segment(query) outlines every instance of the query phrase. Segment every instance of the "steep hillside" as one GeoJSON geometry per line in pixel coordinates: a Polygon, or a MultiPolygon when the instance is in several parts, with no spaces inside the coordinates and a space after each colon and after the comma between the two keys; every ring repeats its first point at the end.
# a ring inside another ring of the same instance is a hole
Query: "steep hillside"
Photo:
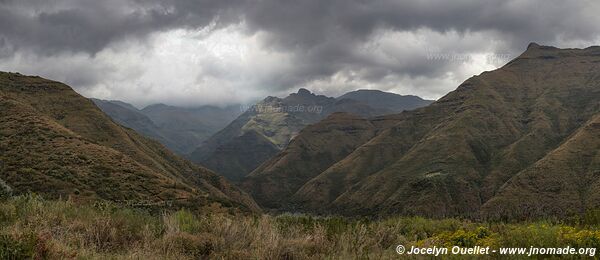
{"type": "Polygon", "coordinates": [[[528,218],[549,215],[560,217],[567,217],[576,213],[585,213],[588,209],[600,207],[600,113],[596,113],[596,115],[555,149],[531,166],[520,172],[501,188],[497,195],[483,205],[483,214],[489,218],[528,218]]]}
{"type": "Polygon", "coordinates": [[[162,104],[156,104],[144,108],[140,111],[150,118],[156,125],[160,127],[162,133],[173,144],[168,146],[178,153],[187,155],[192,152],[208,138],[222,129],[230,123],[243,112],[240,105],[234,105],[222,108],[214,106],[184,107],[169,106],[162,104]]]}
{"type": "Polygon", "coordinates": [[[148,106],[140,110],[129,104],[121,101],[92,99],[97,106],[119,124],[131,128],[144,135],[158,141],[174,152],[183,155],[190,153],[206,139],[220,130],[242,113],[240,105],[229,106],[223,108],[214,106],[186,107],[180,107],[157,104],[148,106]]]}
{"type": "Polygon", "coordinates": [[[245,178],[242,184],[242,188],[252,193],[257,201],[266,207],[273,208],[285,207],[289,202],[289,198],[305,183],[313,178],[336,162],[344,158],[358,147],[373,137],[385,126],[397,122],[392,118],[383,117],[370,120],[346,113],[334,113],[327,118],[315,124],[304,128],[297,137],[293,139],[285,150],[264,163],[245,178]]]}
{"type": "Polygon", "coordinates": [[[171,148],[169,141],[164,137],[159,127],[155,125],[153,121],[136,108],[129,104],[119,101],[111,101],[96,99],[91,99],[94,103],[99,108],[106,114],[111,117],[112,120],[121,125],[132,129],[145,136],[158,141],[167,147],[171,148]]]}
{"type": "MultiPolygon", "coordinates": [[[[381,131],[352,152],[323,171],[307,168],[303,174],[315,176],[295,191],[288,205],[309,211],[372,215],[387,214],[420,215],[439,217],[448,216],[477,216],[481,213],[493,217],[538,216],[556,213],[554,208],[561,208],[563,215],[574,214],[598,206],[595,182],[590,181],[600,169],[597,162],[598,143],[595,121],[600,112],[600,46],[583,49],[561,49],[531,44],[526,52],[502,68],[470,78],[453,91],[429,106],[399,114],[395,125],[381,131]],[[577,200],[581,202],[567,207],[561,207],[577,200]],[[562,179],[571,180],[563,184],[562,179]]],[[[251,175],[287,176],[284,171],[260,171],[251,175]]],[[[312,153],[329,153],[325,144],[311,147],[312,153]]],[[[264,198],[260,191],[249,190],[258,198],[264,198]]],[[[260,169],[271,169],[270,165],[263,165],[260,169]]],[[[277,166],[283,169],[289,168],[286,164],[277,166]]]]}
{"type": "Polygon", "coordinates": [[[249,210],[259,210],[252,199],[220,177],[205,169],[197,166],[174,155],[158,143],[143,137],[132,130],[119,126],[103,113],[89,100],[79,95],[66,85],[37,77],[1,72],[0,77],[0,151],[1,171],[0,176],[17,194],[29,191],[43,194],[49,197],[68,196],[81,200],[102,199],[121,201],[133,201],[137,203],[171,203],[193,207],[198,207],[214,202],[249,210]]]}
{"type": "Polygon", "coordinates": [[[322,96],[318,96],[301,90],[299,93],[291,95],[284,99],[269,97],[251,107],[226,127],[210,138],[191,154],[191,160],[203,165],[232,180],[239,180],[259,165],[282,149],[297,132],[309,123],[319,120],[323,111],[323,106],[330,103],[332,99],[322,96]],[[253,154],[247,153],[248,149],[254,149],[253,154]],[[260,158],[255,155],[260,154],[260,158]]]}
{"type": "MultiPolygon", "coordinates": [[[[294,93],[285,98],[268,97],[250,108],[229,125],[206,141],[190,155],[192,160],[213,170],[232,180],[239,180],[245,176],[286,146],[300,131],[308,125],[315,123],[333,113],[338,112],[346,112],[365,117],[370,117],[398,112],[387,108],[375,108],[364,102],[347,98],[339,99],[314,94],[305,89],[300,89],[298,93],[294,93]],[[244,136],[250,132],[254,132],[253,136],[262,136],[262,138],[248,138],[244,136]]],[[[393,93],[377,92],[377,95],[400,96],[393,93]]]]}
{"type": "Polygon", "coordinates": [[[259,164],[259,163],[267,160],[279,151],[279,147],[275,146],[271,141],[255,131],[248,131],[219,147],[212,153],[214,154],[202,162],[221,171],[221,172],[228,173],[227,177],[233,180],[238,180],[244,177],[243,175],[237,175],[237,173],[242,173],[240,169],[246,170],[244,169],[252,168],[259,164]]]}

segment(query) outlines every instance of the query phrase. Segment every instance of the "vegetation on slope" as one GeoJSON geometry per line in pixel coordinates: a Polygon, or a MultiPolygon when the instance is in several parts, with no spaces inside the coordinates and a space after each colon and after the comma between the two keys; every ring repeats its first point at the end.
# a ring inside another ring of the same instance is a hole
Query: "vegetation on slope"
{"type": "MultiPolygon", "coordinates": [[[[345,157],[376,134],[381,125],[391,125],[396,121],[392,118],[380,117],[378,122],[350,114],[338,112],[332,114],[327,118],[317,123],[304,128],[297,137],[292,140],[284,152],[280,153],[263,164],[247,176],[241,183],[241,187],[253,196],[256,201],[263,207],[270,208],[287,208],[293,212],[293,207],[288,206],[292,195],[305,183],[313,178],[318,174],[345,157]],[[321,147],[324,149],[314,149],[314,147],[321,147]]],[[[315,197],[320,195],[329,191],[315,191],[315,197]]]]}
{"type": "MultiPolygon", "coordinates": [[[[378,132],[376,136],[365,141],[349,154],[331,164],[324,170],[298,165],[282,156],[277,156],[254,172],[250,177],[262,175],[266,179],[284,178],[283,183],[295,183],[292,198],[287,206],[310,212],[356,215],[415,215],[437,217],[484,217],[508,219],[581,214],[600,207],[600,141],[599,137],[600,99],[600,46],[581,49],[561,49],[533,44],[524,53],[503,67],[468,79],[455,90],[426,107],[397,114],[396,124],[378,132]],[[299,176],[316,176],[308,180],[289,177],[288,169],[295,169],[299,176]]],[[[322,157],[333,156],[328,143],[300,149],[291,146],[280,155],[308,153],[322,157]]],[[[297,138],[305,140],[317,140],[329,136],[330,142],[345,143],[345,135],[330,136],[327,131],[303,131],[297,138]]],[[[264,205],[273,205],[272,201],[260,201],[264,205]]],[[[253,194],[258,198],[269,198],[261,194],[253,194]]]]}
{"type": "Polygon", "coordinates": [[[599,215],[589,215],[585,218],[568,224],[543,221],[513,224],[493,223],[480,223],[454,219],[433,220],[416,217],[398,217],[381,220],[349,219],[335,217],[319,218],[301,215],[258,216],[246,215],[232,215],[215,205],[194,211],[182,210],[158,213],[153,213],[140,209],[123,207],[109,202],[99,202],[92,204],[78,204],[71,201],[48,201],[32,194],[0,200],[0,259],[21,259],[25,258],[46,259],[73,258],[98,259],[267,259],[397,259],[396,246],[401,244],[408,248],[412,246],[465,247],[481,246],[500,247],[600,247],[599,215]]]}
{"type": "Polygon", "coordinates": [[[431,102],[412,96],[405,96],[379,91],[364,91],[351,92],[337,99],[320,95],[316,95],[305,89],[300,89],[297,93],[293,93],[284,98],[268,97],[261,101],[241,115],[230,124],[207,140],[189,156],[192,160],[234,181],[238,181],[254,170],[264,162],[270,159],[279,151],[285,148],[298,133],[308,125],[316,123],[331,114],[337,112],[344,112],[366,117],[397,113],[404,110],[425,106],[431,102]],[[393,105],[387,106],[391,102],[398,102],[393,105]]]}
{"type": "Polygon", "coordinates": [[[72,197],[82,200],[125,200],[144,201],[149,204],[171,202],[176,205],[201,206],[216,202],[249,210],[259,209],[249,196],[210,171],[178,157],[158,143],[142,136],[130,129],[124,128],[115,123],[89,100],[81,96],[64,84],[41,78],[0,72],[0,177],[16,193],[36,192],[51,197],[72,197]]]}
{"type": "Polygon", "coordinates": [[[240,105],[234,105],[222,108],[213,106],[185,107],[170,106],[162,104],[156,104],[148,106],[143,109],[138,109],[132,105],[121,101],[111,100],[101,100],[92,98],[91,100],[105,113],[115,121],[123,126],[131,128],[145,136],[158,141],[165,146],[180,155],[186,155],[190,153],[202,143],[206,139],[220,130],[242,113],[240,105]]]}
{"type": "Polygon", "coordinates": [[[345,99],[349,99],[362,102],[374,108],[383,109],[393,113],[407,110],[411,110],[429,105],[434,101],[430,100],[425,100],[417,96],[393,94],[377,90],[362,89],[347,93],[337,98],[338,100],[345,99]]]}

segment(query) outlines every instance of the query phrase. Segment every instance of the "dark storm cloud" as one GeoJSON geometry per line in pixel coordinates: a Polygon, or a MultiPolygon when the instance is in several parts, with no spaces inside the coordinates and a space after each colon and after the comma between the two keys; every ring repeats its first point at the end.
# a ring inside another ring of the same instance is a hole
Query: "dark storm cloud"
{"type": "Polygon", "coordinates": [[[520,1],[462,0],[452,1],[432,0],[410,1],[386,0],[305,0],[301,1],[279,0],[257,0],[253,1],[231,0],[178,0],[156,1],[132,0],[116,1],[76,0],[35,1],[3,0],[0,4],[0,34],[18,47],[33,47],[39,50],[52,52],[61,50],[97,52],[111,42],[126,37],[140,37],[152,32],[178,27],[189,28],[201,28],[217,20],[219,24],[236,23],[241,19],[246,20],[249,32],[266,31],[270,33],[272,46],[326,58],[343,59],[353,52],[353,45],[370,37],[377,28],[388,28],[394,30],[413,30],[421,28],[429,28],[436,31],[456,30],[460,32],[477,31],[493,31],[504,35],[509,44],[514,44],[521,48],[529,41],[552,42],[560,33],[569,38],[591,40],[599,34],[594,12],[599,6],[596,1],[562,1],[554,0],[520,1]]]}
{"type": "Polygon", "coordinates": [[[527,43],[534,41],[549,44],[557,44],[560,37],[590,41],[596,39],[600,34],[599,20],[596,14],[600,9],[597,1],[483,1],[479,0],[437,1],[430,0],[416,1],[367,1],[363,0],[347,1],[334,0],[330,1],[311,0],[303,1],[283,1],[267,0],[246,10],[246,18],[250,30],[263,30],[271,33],[270,45],[298,53],[301,62],[323,68],[323,70],[299,69],[302,76],[325,76],[341,67],[356,67],[373,68],[372,74],[401,73],[430,76],[443,72],[446,67],[456,65],[449,62],[426,63],[421,55],[402,58],[411,60],[404,64],[400,63],[382,68],[373,57],[357,55],[357,48],[365,41],[380,29],[400,31],[411,31],[426,28],[439,32],[455,31],[459,33],[483,32],[489,35],[488,41],[474,42],[468,46],[456,46],[452,49],[441,49],[440,47],[451,43],[432,42],[422,48],[440,49],[441,52],[461,52],[485,49],[493,38],[502,39],[502,53],[511,53],[515,55],[523,51],[527,43]]]}
{"type": "MultiPolygon", "coordinates": [[[[568,47],[593,43],[600,38],[600,2],[593,0],[566,1],[552,0],[511,0],[507,1],[485,0],[430,0],[412,1],[390,0],[250,0],[70,0],[0,0],[0,60],[20,51],[42,56],[54,56],[68,53],[94,55],[115,43],[128,39],[143,39],[152,33],[176,29],[200,29],[209,26],[214,29],[240,23],[245,35],[263,34],[261,44],[266,48],[293,56],[290,68],[261,78],[259,83],[251,88],[286,90],[321,79],[326,79],[342,72],[375,84],[384,78],[395,77],[415,78],[422,77],[434,79],[456,71],[460,64],[455,60],[444,59],[432,61],[425,58],[431,50],[443,54],[458,54],[489,53],[516,56],[531,42],[568,47]]],[[[82,73],[77,82],[91,84],[103,78],[90,73],[82,73]]],[[[212,65],[203,65],[209,72],[212,65]]]]}
{"type": "Polygon", "coordinates": [[[81,51],[93,54],[101,50],[112,42],[128,38],[143,37],[153,32],[175,28],[201,28],[214,21],[220,24],[232,22],[229,18],[236,17],[231,15],[229,6],[236,6],[233,1],[151,1],[131,0],[127,1],[111,0],[106,1],[88,0],[23,1],[19,0],[2,0],[0,4],[0,36],[9,40],[9,44],[19,48],[27,48],[46,55],[52,55],[58,52],[76,52],[81,51]]]}
{"type": "Polygon", "coordinates": [[[371,35],[375,29],[383,27],[398,30],[413,30],[426,27],[438,31],[456,30],[460,32],[493,30],[512,37],[508,40],[520,43],[531,41],[553,41],[557,34],[563,33],[570,37],[585,39],[591,39],[598,35],[596,12],[600,6],[597,1],[582,0],[578,1],[540,0],[499,1],[491,0],[462,0],[452,1],[432,0],[410,1],[386,0],[359,0],[343,1],[339,0],[325,1],[316,0],[296,1],[286,1],[266,0],[246,10],[246,17],[251,28],[255,30],[267,30],[275,34],[276,44],[286,47],[311,47],[335,38],[339,39],[338,43],[345,43],[348,39],[363,40],[371,35]]]}

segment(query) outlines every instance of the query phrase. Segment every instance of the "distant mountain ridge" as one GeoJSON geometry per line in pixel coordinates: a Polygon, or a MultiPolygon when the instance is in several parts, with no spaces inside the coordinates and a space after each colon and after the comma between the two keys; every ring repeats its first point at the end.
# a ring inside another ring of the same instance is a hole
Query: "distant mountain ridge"
{"type": "Polygon", "coordinates": [[[111,117],[115,122],[123,126],[133,129],[143,135],[158,141],[170,148],[173,145],[166,139],[161,130],[154,122],[135,107],[127,103],[119,101],[110,101],[91,98],[91,100],[105,113],[111,117]]]}
{"type": "Polygon", "coordinates": [[[365,117],[394,113],[404,110],[426,105],[432,102],[412,96],[404,96],[378,91],[365,91],[351,92],[339,98],[334,98],[315,94],[305,89],[299,89],[298,93],[293,93],[284,98],[268,97],[251,107],[226,127],[208,139],[190,155],[191,160],[207,167],[232,180],[239,180],[287,146],[290,141],[305,127],[318,121],[335,112],[346,112],[365,117]],[[408,104],[384,107],[392,101],[403,102],[408,100],[408,104]],[[377,95],[378,98],[368,98],[372,95],[377,95]],[[380,100],[384,100],[383,104],[380,100]]]}
{"type": "Polygon", "coordinates": [[[52,198],[71,198],[75,200],[93,200],[130,201],[145,204],[171,203],[175,207],[199,208],[217,203],[224,207],[246,211],[261,211],[250,196],[205,168],[197,166],[175,155],[157,142],[144,137],[132,130],[122,127],[114,122],[88,99],[81,96],[64,84],[38,77],[24,76],[20,74],[0,72],[0,178],[17,194],[33,192],[52,198]]]}
{"type": "Polygon", "coordinates": [[[384,114],[389,114],[396,113],[407,110],[411,110],[429,105],[434,101],[430,100],[425,100],[417,96],[411,95],[399,95],[378,90],[361,89],[355,91],[349,92],[337,98],[338,100],[345,99],[350,99],[365,103],[374,108],[390,111],[384,114]]]}
{"type": "Polygon", "coordinates": [[[233,105],[225,107],[208,106],[192,107],[192,108],[172,106],[161,104],[150,105],[140,110],[129,104],[121,101],[92,99],[96,105],[117,122],[122,125],[133,129],[141,133],[146,136],[158,141],[173,151],[181,155],[185,155],[190,153],[206,139],[224,127],[242,113],[240,105],[233,105]]]}
{"type": "Polygon", "coordinates": [[[242,180],[242,186],[256,198],[260,205],[281,210],[356,215],[381,215],[394,214],[439,217],[461,216],[500,219],[528,219],[547,216],[562,218],[583,213],[600,207],[600,64],[600,46],[581,49],[562,49],[531,44],[525,52],[501,68],[468,79],[455,90],[428,106],[392,115],[367,120],[340,115],[328,118],[304,130],[281,152],[242,180]]]}

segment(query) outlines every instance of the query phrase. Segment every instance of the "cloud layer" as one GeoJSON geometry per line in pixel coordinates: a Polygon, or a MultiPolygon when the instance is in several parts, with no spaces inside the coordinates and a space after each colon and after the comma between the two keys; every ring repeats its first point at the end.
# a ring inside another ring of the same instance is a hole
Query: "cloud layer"
{"type": "Polygon", "coordinates": [[[82,0],[0,0],[0,70],[34,74],[66,82],[87,96],[128,101],[141,106],[158,102],[181,105],[224,104],[253,101],[267,95],[284,95],[300,87],[306,87],[323,94],[334,95],[360,88],[372,88],[437,99],[472,75],[498,67],[523,51],[529,42],[566,47],[586,47],[600,42],[600,3],[596,1],[521,0],[503,1],[461,0],[454,1],[436,0],[409,1],[387,0],[333,0],[329,1],[313,0],[293,1],[257,0],[253,1],[215,0],[110,0],[104,1],[82,0]]]}

